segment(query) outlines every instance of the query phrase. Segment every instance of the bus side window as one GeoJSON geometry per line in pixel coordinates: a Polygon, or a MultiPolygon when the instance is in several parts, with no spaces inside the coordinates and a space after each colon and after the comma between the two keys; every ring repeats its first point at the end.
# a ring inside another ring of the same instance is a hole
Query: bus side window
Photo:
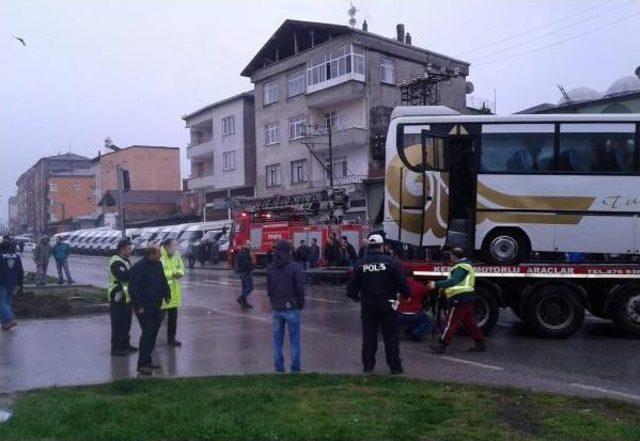
{"type": "Polygon", "coordinates": [[[560,132],[559,161],[559,171],[590,173],[628,173],[634,170],[634,146],[635,128],[634,124],[608,123],[596,124],[580,123],[567,123],[561,125],[560,132]]]}
{"type": "Polygon", "coordinates": [[[488,173],[494,172],[501,173],[536,173],[553,171],[554,126],[550,124],[484,124],[482,131],[481,172],[488,173]]]}

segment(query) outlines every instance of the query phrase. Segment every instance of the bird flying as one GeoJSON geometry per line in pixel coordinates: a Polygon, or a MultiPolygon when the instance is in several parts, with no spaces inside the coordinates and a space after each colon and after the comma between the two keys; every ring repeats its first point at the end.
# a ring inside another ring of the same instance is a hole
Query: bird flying
{"type": "Polygon", "coordinates": [[[24,46],[26,46],[26,43],[23,38],[21,38],[12,34],[12,37],[18,41],[24,46]]]}

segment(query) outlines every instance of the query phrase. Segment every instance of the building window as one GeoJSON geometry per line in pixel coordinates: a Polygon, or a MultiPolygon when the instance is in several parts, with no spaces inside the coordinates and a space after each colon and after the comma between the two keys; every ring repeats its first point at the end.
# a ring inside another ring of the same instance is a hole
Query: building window
{"type": "Polygon", "coordinates": [[[57,222],[58,220],[58,218],[56,214],[52,213],[50,213],[50,222],[57,222]]]}
{"type": "Polygon", "coordinates": [[[275,122],[266,125],[265,130],[265,145],[270,145],[275,144],[280,142],[279,126],[279,122],[275,122]]]}
{"type": "Polygon", "coordinates": [[[235,117],[233,116],[229,116],[222,119],[222,128],[223,136],[227,136],[235,133],[235,117]]]}
{"type": "Polygon", "coordinates": [[[294,184],[304,183],[308,181],[307,172],[307,160],[302,158],[301,160],[291,161],[291,183],[294,184]]]}
{"type": "Polygon", "coordinates": [[[393,61],[382,57],[380,65],[380,74],[381,82],[389,84],[395,84],[395,66],[393,61]]]}
{"type": "MultiPolygon", "coordinates": [[[[333,174],[334,178],[342,178],[348,175],[347,156],[339,156],[333,158],[333,174]]],[[[330,163],[328,158],[326,158],[325,161],[327,167],[327,171],[326,175],[328,180],[330,177],[330,170],[329,165],[330,163]]]]}
{"type": "Polygon", "coordinates": [[[364,75],[365,71],[364,60],[364,49],[351,45],[334,49],[329,53],[324,55],[324,60],[313,65],[307,69],[307,85],[312,86],[326,81],[353,73],[364,75]]]}
{"type": "Polygon", "coordinates": [[[272,81],[264,84],[264,106],[278,101],[278,85],[276,81],[272,81]]]}
{"type": "Polygon", "coordinates": [[[78,183],[73,183],[71,186],[73,191],[79,191],[80,189],[80,184],[78,183]]]}
{"type": "Polygon", "coordinates": [[[223,152],[223,170],[227,171],[236,169],[235,152],[236,151],[231,151],[227,152],[223,152]]]}
{"type": "Polygon", "coordinates": [[[290,139],[298,139],[303,137],[305,133],[305,115],[300,115],[295,117],[294,117],[289,120],[290,130],[290,139]]]}
{"type": "Polygon", "coordinates": [[[288,97],[292,97],[301,94],[305,92],[305,74],[303,70],[293,73],[288,76],[288,97]]]}
{"type": "Polygon", "coordinates": [[[49,191],[52,192],[56,192],[58,191],[58,187],[57,183],[50,183],[49,186],[49,191]]]}
{"type": "Polygon", "coordinates": [[[266,187],[277,187],[281,185],[281,164],[272,164],[266,166],[266,187]]]}
{"type": "Polygon", "coordinates": [[[327,129],[331,126],[332,131],[341,130],[347,127],[347,121],[345,116],[336,111],[332,111],[324,113],[325,125],[327,129]]]}

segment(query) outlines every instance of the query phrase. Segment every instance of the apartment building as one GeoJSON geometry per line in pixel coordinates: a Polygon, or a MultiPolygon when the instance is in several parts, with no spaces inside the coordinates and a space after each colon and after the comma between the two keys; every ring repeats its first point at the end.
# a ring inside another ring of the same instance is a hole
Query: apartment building
{"type": "Polygon", "coordinates": [[[190,139],[187,149],[187,157],[191,165],[191,175],[187,182],[188,193],[198,193],[201,206],[206,205],[206,220],[226,219],[233,215],[226,199],[235,196],[254,196],[256,161],[254,110],[254,95],[251,90],[206,106],[187,115],[183,116],[190,139]]]}
{"type": "MultiPolygon", "coordinates": [[[[65,182],[72,186],[75,184],[82,185],[86,175],[91,175],[91,159],[71,153],[41,158],[18,178],[17,183],[18,213],[18,228],[20,232],[28,232],[39,234],[50,232],[50,223],[59,221],[60,213],[56,205],[56,193],[60,182],[55,180],[67,175],[65,182]]],[[[92,209],[85,214],[95,210],[95,200],[92,209]]]]}
{"type": "Polygon", "coordinates": [[[349,216],[373,223],[381,212],[383,193],[384,148],[372,140],[384,138],[392,109],[401,103],[401,95],[397,83],[401,80],[423,75],[427,68],[457,73],[449,82],[439,86],[438,103],[466,112],[466,80],[469,64],[413,45],[402,25],[398,26],[396,38],[388,38],[364,30],[339,25],[292,20],[286,20],[258,52],[241,73],[254,83],[256,147],[256,188],[258,196],[303,192],[316,188],[327,188],[332,170],[334,186],[348,187],[351,204],[349,216]],[[331,133],[332,167],[329,162],[329,129],[331,133]]]}

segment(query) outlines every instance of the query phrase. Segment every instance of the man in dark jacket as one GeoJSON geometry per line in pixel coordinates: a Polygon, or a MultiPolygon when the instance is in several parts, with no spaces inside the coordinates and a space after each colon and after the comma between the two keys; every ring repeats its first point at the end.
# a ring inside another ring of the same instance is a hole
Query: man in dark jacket
{"type": "Polygon", "coordinates": [[[369,249],[367,254],[363,259],[358,261],[347,286],[347,296],[356,302],[361,302],[361,315],[363,335],[362,360],[364,373],[371,373],[375,366],[375,356],[377,349],[377,341],[378,329],[382,328],[387,363],[392,374],[402,374],[403,370],[399,353],[399,346],[396,321],[396,312],[393,306],[399,292],[406,301],[410,296],[410,290],[399,263],[393,258],[382,253],[383,239],[379,234],[374,234],[369,237],[369,249]]]}
{"type": "Polygon", "coordinates": [[[300,310],[304,308],[305,299],[303,271],[298,263],[294,262],[290,244],[285,241],[277,241],[274,262],[268,267],[267,280],[267,293],[270,299],[273,310],[273,336],[274,364],[276,372],[284,372],[284,360],[282,349],[284,340],[285,326],[287,327],[289,334],[291,354],[291,373],[301,371],[300,328],[300,310]]]}
{"type": "Polygon", "coordinates": [[[342,251],[341,253],[342,257],[342,266],[353,266],[357,260],[358,256],[356,251],[352,244],[348,242],[348,238],[346,236],[342,236],[340,240],[340,247],[342,251]]]}
{"type": "Polygon", "coordinates": [[[321,255],[320,254],[320,248],[319,246],[316,238],[312,238],[312,241],[310,247],[310,253],[309,257],[310,265],[311,268],[315,268],[317,267],[320,260],[321,255]]]}
{"type": "Polygon", "coordinates": [[[234,268],[241,281],[241,295],[236,299],[237,301],[243,309],[249,309],[253,307],[247,300],[248,297],[254,289],[254,285],[252,275],[253,266],[252,261],[250,247],[250,241],[246,243],[235,256],[234,268]]]}
{"type": "Polygon", "coordinates": [[[135,264],[130,270],[129,293],[131,297],[131,303],[140,325],[142,332],[139,345],[138,372],[143,375],[150,375],[153,369],[160,369],[159,365],[152,362],[151,354],[155,346],[157,335],[162,321],[161,306],[163,300],[169,302],[171,297],[169,285],[165,276],[161,260],[161,252],[159,247],[153,246],[146,250],[145,257],[135,264]]]}
{"type": "Polygon", "coordinates": [[[8,330],[18,325],[14,318],[12,307],[12,299],[17,286],[22,290],[24,273],[20,256],[13,251],[13,246],[9,238],[4,239],[0,243],[0,319],[2,330],[8,330]]]}

